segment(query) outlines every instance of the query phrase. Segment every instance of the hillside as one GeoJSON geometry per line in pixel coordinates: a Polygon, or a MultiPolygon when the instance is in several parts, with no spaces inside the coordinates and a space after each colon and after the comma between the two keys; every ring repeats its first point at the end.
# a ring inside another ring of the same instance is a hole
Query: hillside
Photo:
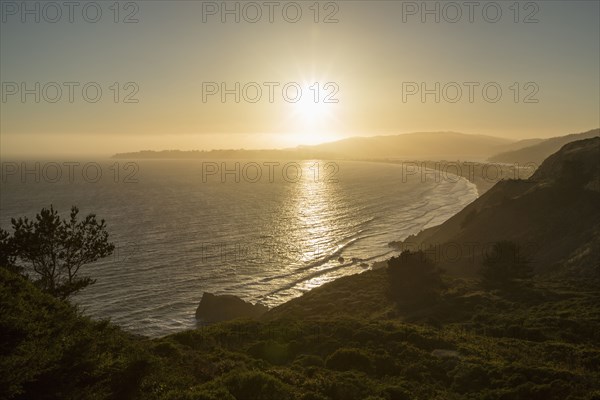
{"type": "Polygon", "coordinates": [[[585,132],[573,134],[542,140],[535,144],[536,139],[516,142],[511,146],[518,147],[515,149],[510,149],[510,147],[498,154],[496,154],[489,158],[489,162],[510,163],[512,164],[517,163],[521,165],[532,163],[539,165],[549,156],[557,151],[566,144],[574,141],[597,137],[600,135],[600,129],[596,129],[585,132]]]}
{"type": "Polygon", "coordinates": [[[532,139],[525,139],[510,143],[506,145],[499,146],[497,150],[499,154],[502,153],[519,150],[528,147],[536,145],[546,140],[547,139],[534,138],[532,139]]]}
{"type": "Polygon", "coordinates": [[[519,242],[533,258],[534,267],[539,272],[548,271],[576,259],[580,273],[598,274],[598,261],[600,257],[598,246],[594,245],[600,236],[600,186],[598,182],[600,174],[600,137],[569,143],[545,161],[529,180],[507,180],[498,182],[494,187],[442,225],[429,229],[394,245],[407,249],[421,248],[430,250],[442,267],[455,274],[473,274],[481,265],[482,256],[495,241],[508,240],[519,242]]]}
{"type": "Polygon", "coordinates": [[[438,301],[412,305],[412,318],[402,317],[411,311],[404,308],[370,316],[364,313],[382,299],[389,305],[387,270],[373,271],[319,288],[312,300],[321,311],[303,307],[304,299],[300,298],[292,304],[297,310],[272,315],[263,321],[235,320],[155,339],[134,338],[108,322],[96,322],[81,316],[73,307],[52,298],[4,268],[0,268],[0,329],[2,340],[0,364],[0,397],[4,399],[25,399],[253,400],[397,400],[442,399],[591,400],[600,395],[598,365],[600,361],[598,305],[600,301],[599,293],[584,287],[568,287],[564,281],[559,287],[539,286],[524,293],[483,293],[479,287],[453,283],[438,301]],[[334,306],[321,297],[336,283],[340,289],[334,306]],[[364,282],[361,277],[371,281],[357,298],[351,291],[364,282]]]}
{"type": "Polygon", "coordinates": [[[30,282],[0,266],[0,377],[0,399],[34,399],[38,400],[61,399],[104,399],[133,398],[137,393],[141,377],[145,373],[147,365],[141,339],[125,332],[106,321],[94,321],[84,316],[73,306],[42,292],[30,282]]]}

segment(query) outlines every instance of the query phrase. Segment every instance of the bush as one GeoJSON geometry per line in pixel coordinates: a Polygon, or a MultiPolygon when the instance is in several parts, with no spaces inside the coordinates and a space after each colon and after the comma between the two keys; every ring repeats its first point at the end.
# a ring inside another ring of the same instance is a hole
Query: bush
{"type": "Polygon", "coordinates": [[[248,351],[249,354],[256,358],[262,359],[271,363],[275,365],[281,365],[286,364],[289,360],[289,352],[288,345],[281,344],[274,341],[271,340],[267,341],[261,341],[253,345],[248,351]]]}
{"type": "Polygon", "coordinates": [[[156,344],[153,349],[153,353],[161,357],[168,358],[177,358],[181,356],[179,349],[174,344],[170,342],[165,341],[156,344]]]}
{"type": "Polygon", "coordinates": [[[393,400],[411,400],[412,398],[409,392],[405,389],[401,387],[397,386],[387,386],[383,391],[383,393],[386,399],[393,400]]]}
{"type": "Polygon", "coordinates": [[[423,251],[412,252],[407,250],[402,252],[399,256],[388,259],[388,271],[390,279],[390,291],[392,298],[399,301],[411,303],[434,300],[438,298],[443,286],[441,275],[441,271],[432,261],[428,259],[423,251]]]}
{"type": "Polygon", "coordinates": [[[368,373],[372,371],[372,362],[369,356],[359,349],[353,348],[343,348],[336,351],[326,359],[326,368],[340,371],[356,370],[368,373]]]}
{"type": "Polygon", "coordinates": [[[107,399],[112,398],[131,398],[137,393],[150,365],[147,352],[128,335],[106,322],[95,322],[81,316],[73,306],[42,292],[25,278],[0,267],[0,330],[2,338],[0,346],[0,398],[36,399],[79,398],[107,399]]]}
{"type": "Polygon", "coordinates": [[[358,375],[352,372],[346,372],[335,375],[330,381],[325,384],[324,393],[330,400],[365,400],[373,391],[367,384],[367,379],[362,375],[358,375]]]}
{"type": "Polygon", "coordinates": [[[484,389],[490,387],[490,379],[488,375],[488,372],[483,366],[470,363],[460,363],[451,373],[453,377],[452,389],[460,393],[476,392],[484,389]]]}
{"type": "Polygon", "coordinates": [[[298,356],[294,361],[295,364],[298,364],[304,367],[322,367],[324,366],[324,362],[322,358],[316,355],[306,355],[305,354],[298,356]]]}
{"type": "Polygon", "coordinates": [[[315,393],[304,393],[300,398],[300,400],[328,400],[327,398],[319,394],[315,393]]]}
{"type": "Polygon", "coordinates": [[[244,400],[248,399],[259,400],[281,400],[292,399],[292,394],[288,386],[279,380],[263,372],[255,371],[246,371],[242,372],[235,372],[226,378],[224,383],[229,392],[238,400],[244,400]]]}
{"type": "Polygon", "coordinates": [[[532,277],[531,259],[524,252],[517,243],[510,241],[501,241],[494,244],[490,253],[485,254],[481,271],[483,282],[486,286],[499,287],[510,285],[517,279],[528,279],[532,277]]]}

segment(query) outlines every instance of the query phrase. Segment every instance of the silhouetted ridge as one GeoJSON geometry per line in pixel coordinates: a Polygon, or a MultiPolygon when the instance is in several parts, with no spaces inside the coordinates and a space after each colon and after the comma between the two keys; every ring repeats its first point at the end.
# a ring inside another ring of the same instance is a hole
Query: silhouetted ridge
{"type": "Polygon", "coordinates": [[[600,191],[600,160],[599,156],[600,148],[600,137],[596,137],[591,139],[573,142],[562,147],[560,151],[547,158],[530,179],[536,182],[543,182],[556,184],[564,186],[590,189],[591,190],[600,191]]]}
{"type": "Polygon", "coordinates": [[[510,150],[499,153],[489,158],[490,162],[513,163],[517,163],[521,165],[532,163],[539,165],[548,157],[560,149],[563,145],[580,140],[587,139],[600,136],[600,129],[596,129],[585,132],[561,136],[543,140],[533,139],[523,140],[507,146],[510,150]]]}

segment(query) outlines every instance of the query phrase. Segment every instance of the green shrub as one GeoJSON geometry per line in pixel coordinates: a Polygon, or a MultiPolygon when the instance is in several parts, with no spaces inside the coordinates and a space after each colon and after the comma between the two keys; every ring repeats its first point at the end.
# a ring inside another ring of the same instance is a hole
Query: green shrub
{"type": "Polygon", "coordinates": [[[399,374],[399,369],[395,359],[386,352],[381,353],[383,354],[377,354],[373,356],[374,362],[375,371],[378,376],[391,376],[399,374]]]}
{"type": "Polygon", "coordinates": [[[443,283],[441,277],[441,270],[427,257],[423,251],[412,252],[408,250],[402,252],[399,256],[388,259],[389,289],[391,297],[395,300],[403,303],[412,304],[423,302],[432,302],[438,299],[440,293],[443,287],[443,283]]]}
{"type": "Polygon", "coordinates": [[[531,258],[521,247],[518,243],[506,240],[497,242],[494,244],[490,253],[484,255],[483,265],[481,271],[483,282],[486,286],[495,287],[505,287],[512,284],[517,280],[522,279],[528,279],[532,277],[533,271],[531,265],[531,258]]]}
{"type": "Polygon", "coordinates": [[[173,390],[169,392],[160,399],[163,400],[236,400],[226,389],[222,388],[202,388],[198,389],[193,389],[190,391],[184,392],[180,390],[173,390]]]}
{"type": "Polygon", "coordinates": [[[327,398],[317,393],[314,393],[310,392],[312,393],[307,393],[303,394],[300,398],[300,400],[328,400],[327,398]]]}
{"type": "Polygon", "coordinates": [[[490,387],[490,379],[488,375],[488,372],[483,366],[470,363],[460,363],[451,373],[453,378],[452,389],[459,393],[463,393],[476,392],[484,389],[490,387]]]}
{"type": "Polygon", "coordinates": [[[261,341],[257,343],[250,347],[248,351],[249,354],[256,358],[262,359],[271,363],[275,365],[282,365],[288,363],[290,359],[288,345],[283,344],[270,340],[268,341],[261,341]]]}
{"type": "Polygon", "coordinates": [[[225,386],[232,395],[238,400],[245,400],[249,399],[258,400],[285,400],[293,398],[292,392],[288,386],[276,378],[263,372],[257,371],[244,371],[242,372],[234,372],[227,377],[224,382],[225,386]]]}
{"type": "Polygon", "coordinates": [[[345,372],[334,375],[331,379],[325,382],[325,386],[323,392],[330,400],[364,400],[367,396],[372,394],[373,390],[368,385],[364,375],[359,375],[353,372],[345,372]]]}
{"type": "Polygon", "coordinates": [[[336,351],[326,359],[326,368],[341,371],[355,370],[369,373],[372,369],[372,361],[370,357],[360,349],[354,348],[341,348],[336,351]]]}
{"type": "Polygon", "coordinates": [[[0,330],[2,337],[0,348],[0,398],[45,399],[70,398],[87,398],[102,399],[131,397],[138,392],[142,380],[148,372],[149,362],[147,353],[133,338],[107,322],[95,322],[78,314],[76,308],[45,293],[24,278],[0,267],[0,330]]]}
{"type": "Polygon", "coordinates": [[[383,391],[384,398],[388,400],[411,400],[412,398],[409,391],[399,386],[387,386],[383,391]]]}
{"type": "Polygon", "coordinates": [[[309,355],[303,354],[299,356],[294,360],[294,363],[300,365],[304,367],[323,367],[324,363],[323,359],[319,356],[315,355],[309,355]]]}
{"type": "Polygon", "coordinates": [[[153,353],[159,356],[167,358],[173,358],[180,357],[181,353],[175,344],[167,341],[163,341],[155,345],[153,349],[153,353]]]}

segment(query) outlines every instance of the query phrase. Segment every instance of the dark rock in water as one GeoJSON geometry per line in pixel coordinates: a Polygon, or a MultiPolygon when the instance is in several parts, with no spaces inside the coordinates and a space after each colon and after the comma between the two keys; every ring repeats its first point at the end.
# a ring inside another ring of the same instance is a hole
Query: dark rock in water
{"type": "Polygon", "coordinates": [[[215,295],[211,293],[205,292],[199,305],[196,311],[196,318],[203,322],[210,323],[224,321],[239,318],[255,318],[260,316],[270,309],[262,304],[253,304],[245,301],[233,295],[215,295]]]}
{"type": "Polygon", "coordinates": [[[339,263],[344,263],[345,259],[343,257],[339,257],[338,260],[339,263]]]}
{"type": "Polygon", "coordinates": [[[261,304],[252,304],[232,295],[215,295],[211,293],[205,292],[200,302],[195,314],[198,321],[209,323],[219,322],[239,318],[257,318],[269,310],[268,307],[261,304]]]}

